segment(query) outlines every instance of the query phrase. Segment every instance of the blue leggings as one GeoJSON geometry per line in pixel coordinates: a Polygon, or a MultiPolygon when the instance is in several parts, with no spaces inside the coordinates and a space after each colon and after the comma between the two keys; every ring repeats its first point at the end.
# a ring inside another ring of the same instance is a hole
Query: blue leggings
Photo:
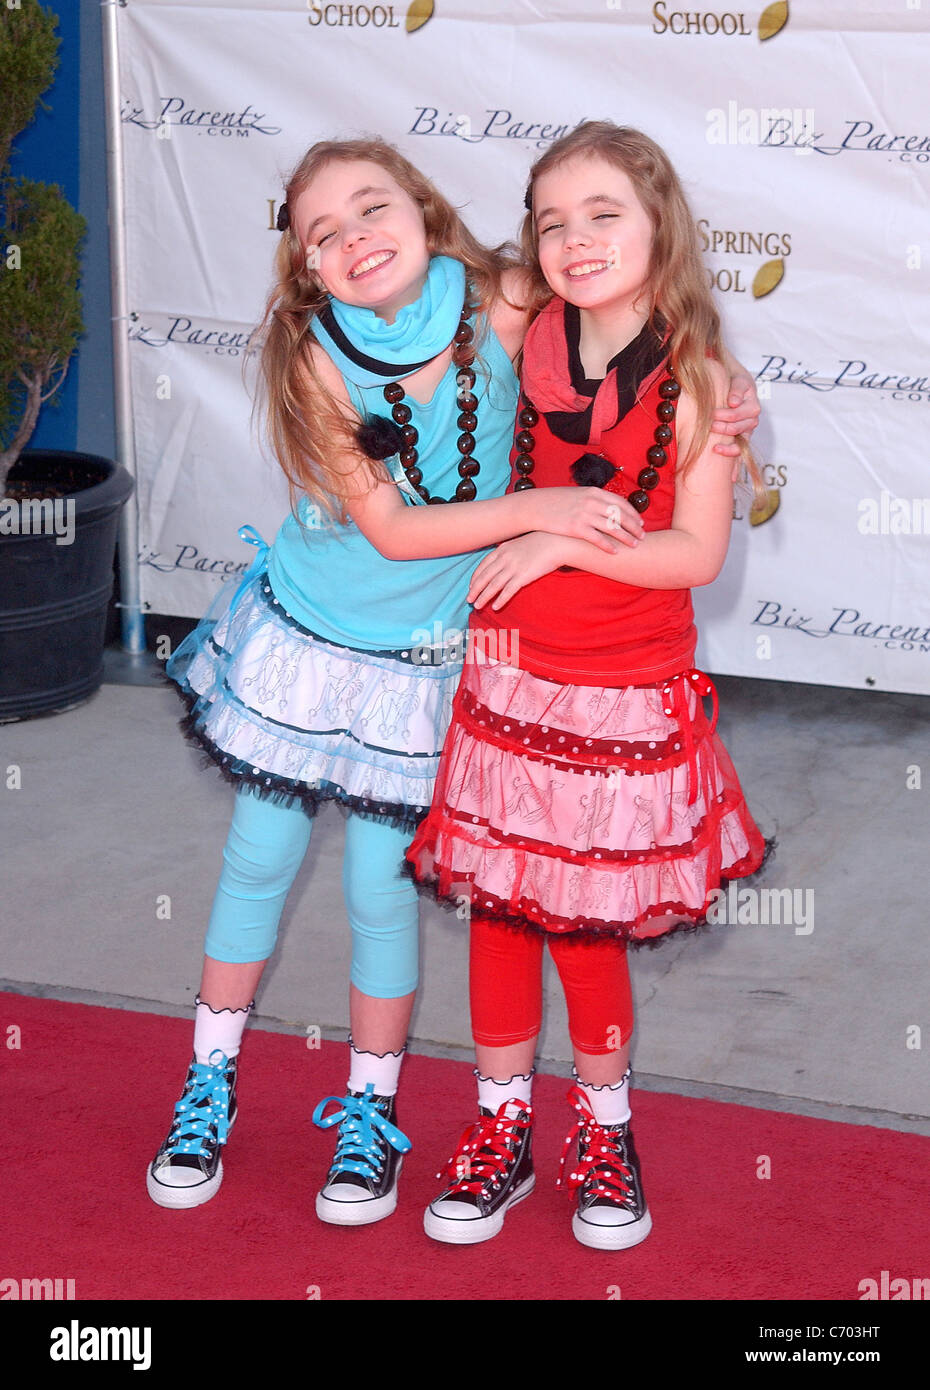
{"type": "MultiPolygon", "coordinates": [[[[299,806],[285,807],[259,798],[243,788],[237,795],[232,822],[223,855],[223,867],[206,936],[205,953],[214,959],[232,963],[264,961],[272,954],[285,901],[308,848],[314,820],[299,806]]],[[[350,814],[347,822],[343,874],[344,901],[352,930],[351,982],[364,994],[378,998],[398,998],[415,991],[418,981],[418,895],[413,883],[398,873],[412,833],[350,814]]]]}

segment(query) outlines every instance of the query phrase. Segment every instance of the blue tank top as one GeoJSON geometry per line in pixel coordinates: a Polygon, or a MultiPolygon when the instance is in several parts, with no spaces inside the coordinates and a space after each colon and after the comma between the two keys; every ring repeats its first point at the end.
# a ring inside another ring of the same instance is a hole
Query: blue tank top
{"type": "MultiPolygon", "coordinates": [[[[325,639],[358,648],[404,650],[415,644],[449,640],[450,634],[467,628],[469,609],[466,598],[473,569],[491,547],[453,556],[399,561],[385,559],[350,519],[344,527],[327,521],[305,497],[297,507],[303,526],[292,514],[284,521],[270,551],[268,572],[271,586],[288,613],[325,639]]],[[[492,328],[477,349],[475,393],[479,399],[475,454],[481,469],[475,480],[480,500],[504,495],[510,480],[510,459],[518,385],[512,364],[492,328]]],[[[426,406],[407,397],[419,435],[418,450],[424,485],[433,496],[451,497],[459,481],[457,368],[451,363],[426,406]]],[[[353,403],[362,414],[385,415],[387,411],[381,386],[362,388],[346,383],[353,403]]],[[[402,488],[402,495],[409,506],[417,504],[402,488]]],[[[404,476],[395,457],[395,475],[404,476]]]]}

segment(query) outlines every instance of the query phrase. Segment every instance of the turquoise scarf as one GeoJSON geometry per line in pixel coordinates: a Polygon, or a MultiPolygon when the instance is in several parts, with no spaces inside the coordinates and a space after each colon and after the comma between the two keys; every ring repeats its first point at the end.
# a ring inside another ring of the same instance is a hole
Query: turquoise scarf
{"type": "Polygon", "coordinates": [[[465,269],[461,262],[445,256],[433,256],[430,261],[426,282],[419,299],[401,308],[393,324],[388,324],[371,309],[348,305],[334,298],[310,321],[311,330],[345,378],[362,387],[381,385],[411,375],[449,346],[460,321],[465,295],[465,269]]]}

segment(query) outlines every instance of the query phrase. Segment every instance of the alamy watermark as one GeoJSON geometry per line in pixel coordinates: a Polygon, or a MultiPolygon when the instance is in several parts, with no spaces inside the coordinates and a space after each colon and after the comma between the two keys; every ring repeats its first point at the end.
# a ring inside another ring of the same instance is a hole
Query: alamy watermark
{"type": "Polygon", "coordinates": [[[902,498],[883,490],[878,498],[869,497],[859,499],[857,529],[861,535],[930,535],[930,497],[918,498],[902,498]]]}
{"type": "Polygon", "coordinates": [[[418,665],[436,665],[462,660],[470,664],[479,664],[478,656],[515,666],[519,665],[519,638],[517,629],[483,629],[475,630],[445,629],[437,619],[431,631],[426,628],[415,629],[411,635],[411,660],[418,665]]]}
{"type": "Polygon", "coordinates": [[[882,1269],[878,1279],[867,1277],[859,1281],[857,1288],[860,1301],[880,1300],[901,1301],[930,1301],[930,1278],[923,1276],[892,1276],[890,1270],[882,1269]]]}
{"type": "Polygon", "coordinates": [[[8,498],[0,500],[0,535],[55,535],[57,545],[69,545],[73,543],[75,534],[75,498],[70,497],[53,499],[25,499],[19,500],[8,498]]]}
{"type": "Polygon", "coordinates": [[[151,1345],[151,1327],[128,1326],[112,1327],[82,1326],[78,1319],[72,1319],[67,1326],[58,1326],[51,1329],[49,1355],[52,1361],[131,1361],[134,1370],[149,1370],[152,1362],[151,1345]]]}
{"type": "Polygon", "coordinates": [[[708,923],[716,925],[793,925],[795,935],[810,935],[814,928],[814,889],[738,887],[732,880],[725,889],[718,888],[713,891],[706,915],[708,923]]]}
{"type": "Polygon", "coordinates": [[[0,1301],[74,1300],[76,1296],[76,1282],[74,1278],[18,1278],[2,1277],[0,1281],[0,1301]]]}
{"type": "Polygon", "coordinates": [[[726,108],[710,108],[705,113],[705,138],[708,143],[730,145],[792,145],[796,154],[810,154],[815,124],[815,108],[793,108],[741,107],[736,100],[730,99],[726,108]]]}

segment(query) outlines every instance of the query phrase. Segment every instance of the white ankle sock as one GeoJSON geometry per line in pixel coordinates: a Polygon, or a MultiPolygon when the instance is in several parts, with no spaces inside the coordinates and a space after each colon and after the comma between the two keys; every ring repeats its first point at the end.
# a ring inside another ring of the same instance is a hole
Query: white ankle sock
{"type": "Polygon", "coordinates": [[[209,1004],[202,1002],[198,994],[195,1000],[196,1010],[193,1048],[196,1062],[208,1065],[211,1053],[218,1049],[231,1059],[238,1055],[243,1032],[250,1013],[254,1005],[254,1000],[246,1008],[235,1010],[226,1009],[214,1010],[209,1004]]]}
{"type": "Polygon", "coordinates": [[[535,1074],[535,1068],[526,1075],[517,1074],[505,1081],[498,1081],[482,1076],[476,1067],[475,1074],[478,1084],[478,1102],[480,1107],[487,1109],[496,1114],[501,1104],[511,1098],[519,1100],[527,1104],[531,1102],[533,1078],[535,1074]]]}
{"type": "Polygon", "coordinates": [[[619,1082],[613,1085],[606,1084],[598,1086],[581,1081],[573,1066],[573,1075],[577,1078],[577,1083],[587,1098],[598,1124],[608,1126],[628,1122],[631,1117],[629,1102],[629,1079],[632,1071],[629,1067],[619,1082]]]}
{"type": "Polygon", "coordinates": [[[354,1045],[350,1038],[350,1048],[351,1062],[348,1089],[356,1093],[364,1093],[368,1083],[373,1083],[374,1095],[387,1096],[394,1096],[397,1091],[400,1071],[405,1052],[405,1047],[396,1053],[390,1052],[382,1055],[360,1051],[354,1045]]]}

